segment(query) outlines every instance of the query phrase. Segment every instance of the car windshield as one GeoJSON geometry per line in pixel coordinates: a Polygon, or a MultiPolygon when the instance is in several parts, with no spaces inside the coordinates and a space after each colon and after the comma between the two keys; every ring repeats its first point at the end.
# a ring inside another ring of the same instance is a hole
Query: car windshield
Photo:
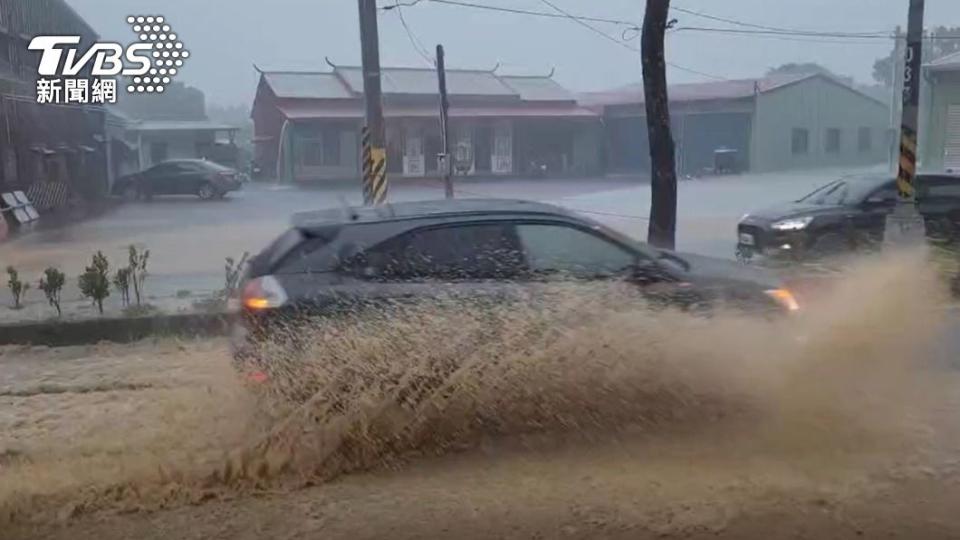
{"type": "Polygon", "coordinates": [[[801,198],[798,202],[802,202],[815,205],[840,205],[844,203],[849,191],[849,185],[847,181],[839,180],[819,188],[805,197],[801,198]]]}
{"type": "Polygon", "coordinates": [[[821,187],[797,201],[808,204],[822,206],[838,206],[858,203],[875,190],[884,184],[885,179],[877,178],[870,176],[862,176],[858,177],[849,177],[832,182],[821,187]]]}
{"type": "Polygon", "coordinates": [[[960,538],[960,173],[960,0],[0,0],[0,540],[503,538],[960,538]],[[896,168],[923,171],[914,186],[894,185],[896,168]]]}

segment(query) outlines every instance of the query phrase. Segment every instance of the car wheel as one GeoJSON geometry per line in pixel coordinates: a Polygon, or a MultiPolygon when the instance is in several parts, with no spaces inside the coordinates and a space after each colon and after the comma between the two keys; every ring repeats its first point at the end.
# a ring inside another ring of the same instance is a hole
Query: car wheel
{"type": "Polygon", "coordinates": [[[122,191],[122,196],[124,200],[132,202],[138,200],[140,197],[139,189],[136,185],[131,183],[125,187],[122,191]]]}
{"type": "Polygon", "coordinates": [[[810,249],[810,254],[818,258],[835,256],[843,254],[852,250],[849,242],[841,233],[831,232],[819,236],[814,242],[810,249]]]}
{"type": "Polygon", "coordinates": [[[198,190],[197,194],[201,199],[206,200],[210,200],[217,197],[218,193],[214,186],[208,182],[201,185],[198,190]]]}

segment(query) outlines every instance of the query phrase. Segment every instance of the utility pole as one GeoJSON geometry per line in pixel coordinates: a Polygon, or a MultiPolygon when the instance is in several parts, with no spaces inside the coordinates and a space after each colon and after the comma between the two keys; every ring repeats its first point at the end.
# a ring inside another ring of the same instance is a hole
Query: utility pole
{"type": "Polygon", "coordinates": [[[648,242],[657,247],[671,249],[675,247],[677,203],[677,185],[674,142],[672,137],[669,108],[664,43],[670,4],[670,0],[647,0],[642,32],[641,52],[646,113],[651,162],[651,182],[652,196],[648,237],[648,242]]]}
{"type": "Polygon", "coordinates": [[[380,66],[376,0],[358,0],[365,104],[366,105],[365,124],[362,131],[362,163],[364,204],[369,205],[380,205],[386,203],[388,187],[386,172],[386,141],[381,92],[381,71],[380,66]]]}
{"type": "Polygon", "coordinates": [[[445,70],[444,50],[442,45],[438,44],[436,48],[436,66],[439,84],[440,104],[441,153],[438,157],[440,171],[443,177],[445,193],[446,199],[454,199],[454,193],[451,175],[451,164],[449,154],[449,138],[448,115],[449,104],[447,93],[445,70]]]}
{"type": "Polygon", "coordinates": [[[917,208],[916,186],[917,141],[919,118],[919,101],[922,77],[922,50],[924,7],[924,0],[910,0],[907,39],[903,76],[902,109],[899,167],[897,179],[898,201],[894,209],[886,218],[884,241],[889,246],[900,247],[921,244],[926,238],[924,221],[917,208]]]}
{"type": "Polygon", "coordinates": [[[898,170],[899,156],[899,138],[894,134],[899,134],[899,127],[902,115],[903,85],[903,69],[902,64],[904,56],[904,49],[906,44],[905,37],[899,25],[894,32],[895,46],[891,64],[892,93],[890,107],[889,161],[891,169],[895,174],[898,170]]]}

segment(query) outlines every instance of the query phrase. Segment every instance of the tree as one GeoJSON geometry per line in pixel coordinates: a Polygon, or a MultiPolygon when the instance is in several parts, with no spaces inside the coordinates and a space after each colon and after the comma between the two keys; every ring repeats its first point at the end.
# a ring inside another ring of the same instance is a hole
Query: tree
{"type": "Polygon", "coordinates": [[[110,295],[109,268],[109,264],[103,253],[99,251],[93,256],[92,265],[86,268],[84,273],[79,278],[79,288],[84,296],[92,299],[94,303],[98,307],[100,314],[103,314],[103,300],[110,295]]]}
{"type": "Polygon", "coordinates": [[[131,117],[140,120],[207,120],[205,94],[199,89],[188,86],[181,82],[173,82],[166,86],[163,93],[138,94],[123,92],[118,102],[118,107],[131,117]]]}
{"type": "Polygon", "coordinates": [[[124,267],[117,270],[112,281],[115,288],[121,295],[121,303],[124,308],[130,305],[130,283],[131,269],[128,267],[124,267]]]}
{"type": "Polygon", "coordinates": [[[30,287],[30,284],[20,280],[17,270],[12,266],[8,266],[6,270],[9,276],[8,285],[14,300],[14,309],[21,309],[22,305],[22,297],[30,287]]]}
{"type": "MultiPolygon", "coordinates": [[[[949,27],[939,26],[927,31],[927,38],[923,43],[923,56],[922,61],[926,63],[960,51],[960,39],[947,39],[951,38],[960,38],[960,27],[949,27]]],[[[897,50],[896,45],[888,55],[875,61],[873,68],[873,77],[877,82],[889,87],[894,85],[894,56],[897,50]]],[[[902,63],[902,57],[898,63],[902,63]]]]}
{"type": "Polygon", "coordinates": [[[44,275],[39,282],[39,287],[44,293],[50,305],[54,307],[57,311],[58,316],[62,316],[61,303],[61,292],[66,280],[65,273],[54,267],[50,267],[44,270],[44,275]]]}
{"type": "Polygon", "coordinates": [[[842,76],[823,66],[814,62],[803,62],[801,63],[788,63],[772,68],[767,71],[767,75],[793,75],[816,74],[822,74],[844,82],[852,86],[855,80],[852,77],[842,76]]]}
{"type": "Polygon", "coordinates": [[[133,286],[137,305],[142,305],[141,297],[144,292],[144,283],[147,276],[147,265],[150,254],[150,250],[138,251],[135,245],[129,245],[129,264],[128,268],[129,272],[128,276],[133,286]]]}
{"type": "Polygon", "coordinates": [[[648,238],[649,243],[658,247],[671,249],[675,247],[677,200],[677,182],[675,166],[675,149],[671,130],[665,64],[664,42],[670,5],[670,0],[647,0],[641,39],[641,49],[645,102],[651,161],[651,184],[652,196],[648,238]]]}

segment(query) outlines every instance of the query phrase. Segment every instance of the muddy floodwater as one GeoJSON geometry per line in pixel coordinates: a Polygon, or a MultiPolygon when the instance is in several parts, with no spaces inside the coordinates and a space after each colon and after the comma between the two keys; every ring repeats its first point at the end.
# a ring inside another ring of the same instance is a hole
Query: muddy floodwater
{"type": "Polygon", "coordinates": [[[226,342],[165,340],[66,348],[10,347],[0,349],[0,538],[488,538],[851,538],[864,537],[943,538],[960,536],[957,407],[960,403],[960,374],[953,362],[957,351],[942,344],[958,328],[940,284],[926,266],[912,259],[865,261],[796,317],[763,320],[730,313],[707,317],[644,309],[624,290],[560,290],[526,304],[485,306],[458,300],[317,324],[301,329],[295,353],[284,340],[272,351],[280,359],[264,367],[274,384],[252,389],[236,375],[226,342]]]}

